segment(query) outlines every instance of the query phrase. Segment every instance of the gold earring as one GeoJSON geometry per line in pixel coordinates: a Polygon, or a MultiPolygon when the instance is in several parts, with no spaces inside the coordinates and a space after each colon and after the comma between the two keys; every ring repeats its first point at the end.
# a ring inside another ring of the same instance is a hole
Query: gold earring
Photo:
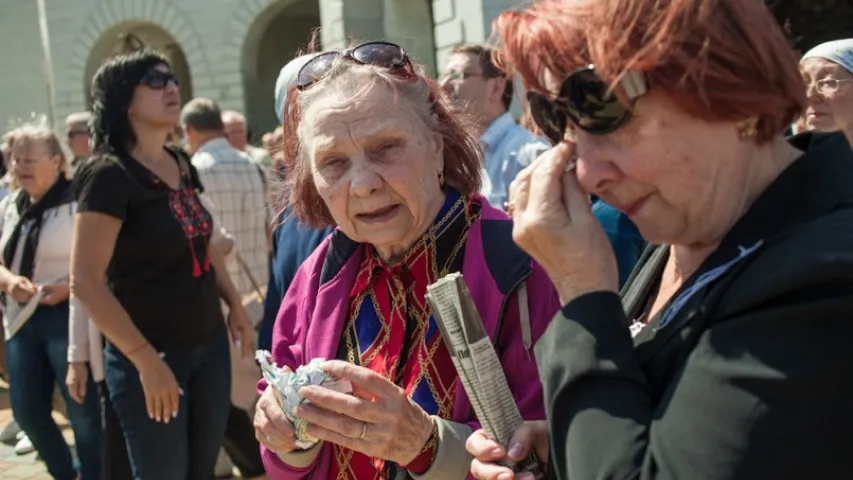
{"type": "Polygon", "coordinates": [[[738,123],[736,127],[740,138],[744,140],[753,138],[758,134],[757,130],[758,118],[751,118],[738,123]]]}
{"type": "Polygon", "coordinates": [[[442,171],[438,173],[438,178],[440,186],[441,187],[443,187],[445,183],[444,174],[444,172],[442,171]]]}

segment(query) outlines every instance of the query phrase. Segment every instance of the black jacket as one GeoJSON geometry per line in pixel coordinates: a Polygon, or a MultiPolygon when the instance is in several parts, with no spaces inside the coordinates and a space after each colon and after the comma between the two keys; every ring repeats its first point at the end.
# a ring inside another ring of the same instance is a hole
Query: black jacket
{"type": "Polygon", "coordinates": [[[633,338],[626,325],[641,314],[666,262],[668,247],[649,247],[619,297],[612,293],[590,293],[565,305],[535,348],[551,432],[551,468],[559,479],[667,479],[690,480],[741,479],[753,480],[850,478],[853,474],[853,153],[842,134],[806,135],[791,140],[806,153],[777,178],[726,236],[722,243],[657,316],[633,338]]]}

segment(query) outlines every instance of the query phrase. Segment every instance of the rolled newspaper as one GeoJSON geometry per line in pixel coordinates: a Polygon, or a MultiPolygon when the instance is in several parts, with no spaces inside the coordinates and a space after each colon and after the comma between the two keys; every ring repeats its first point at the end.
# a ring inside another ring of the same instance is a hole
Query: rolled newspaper
{"type": "MultiPolygon", "coordinates": [[[[523,420],[508,385],[500,360],[484,327],[476,307],[461,274],[453,272],[428,287],[426,296],[464,388],[469,397],[476,415],[484,430],[505,447],[511,439],[513,432],[523,425],[523,420]]],[[[518,463],[508,461],[503,463],[518,473],[531,473],[539,480],[547,477],[536,454],[532,451],[528,458],[518,463]]]]}
{"type": "Polygon", "coordinates": [[[277,398],[286,416],[292,422],[298,440],[294,443],[298,448],[305,449],[310,448],[317,443],[318,439],[307,435],[305,431],[306,425],[300,418],[296,416],[294,411],[297,406],[304,403],[309,403],[298,394],[301,387],[309,385],[317,385],[343,393],[352,393],[352,384],[347,380],[335,379],[320,368],[325,359],[315,358],[306,365],[301,366],[294,372],[277,366],[269,352],[264,350],[257,350],[256,359],[260,365],[263,377],[274,390],[277,398]]]}

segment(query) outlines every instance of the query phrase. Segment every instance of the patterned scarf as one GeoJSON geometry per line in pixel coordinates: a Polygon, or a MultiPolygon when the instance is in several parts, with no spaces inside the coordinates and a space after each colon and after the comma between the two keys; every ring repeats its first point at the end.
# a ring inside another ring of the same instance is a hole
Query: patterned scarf
{"type": "MultiPolygon", "coordinates": [[[[380,259],[372,246],[364,245],[365,255],[351,293],[350,319],[343,336],[341,351],[344,359],[376,371],[400,386],[426,413],[443,418],[451,418],[457,374],[425,297],[426,287],[447,274],[461,269],[462,253],[470,226],[479,215],[480,206],[476,200],[461,197],[457,192],[448,191],[445,203],[432,226],[397,264],[390,266],[380,259]]],[[[386,479],[395,477],[396,465],[339,446],[333,445],[334,459],[330,479],[386,479]]]]}

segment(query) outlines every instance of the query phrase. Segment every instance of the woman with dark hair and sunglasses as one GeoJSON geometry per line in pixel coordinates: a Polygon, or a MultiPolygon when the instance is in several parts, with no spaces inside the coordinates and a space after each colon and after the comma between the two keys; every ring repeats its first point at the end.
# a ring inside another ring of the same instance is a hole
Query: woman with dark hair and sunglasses
{"type": "Polygon", "coordinates": [[[726,479],[839,478],[853,471],[853,348],[853,153],[842,134],[805,134],[786,141],[784,130],[806,105],[805,90],[795,56],[764,2],[736,0],[687,0],[672,2],[579,0],[538,2],[525,11],[505,12],[495,20],[503,67],[524,77],[535,121],[557,146],[520,174],[511,188],[515,241],[545,268],[557,288],[563,306],[535,348],[548,416],[547,422],[529,422],[505,448],[478,431],[468,441],[474,475],[481,479],[513,478],[512,472],[496,463],[505,457],[520,458],[534,447],[558,478],[726,479]],[[588,206],[590,193],[625,211],[651,243],[619,296],[614,257],[588,206]]]}
{"type": "Polygon", "coordinates": [[[124,434],[134,479],[206,479],[211,478],[229,413],[230,377],[228,333],[220,304],[220,297],[229,305],[228,328],[246,356],[252,355],[252,330],[238,296],[225,270],[221,253],[209,243],[214,229],[210,213],[202,206],[198,195],[202,188],[190,161],[180,150],[166,146],[166,140],[179,120],[181,108],[177,80],[165,58],[154,51],[143,50],[111,58],[99,69],[93,80],[93,157],[78,173],[78,208],[74,233],[71,274],[72,290],[87,308],[95,324],[106,338],[104,373],[108,395],[124,434]]]}
{"type": "Polygon", "coordinates": [[[487,203],[479,193],[480,154],[476,140],[449,112],[438,85],[425,77],[398,45],[375,41],[343,51],[324,52],[308,60],[298,71],[284,107],[286,202],[301,222],[317,227],[338,226],[302,265],[287,292],[274,325],[272,355],[278,364],[294,369],[317,358],[334,359],[321,365],[326,372],[351,382],[355,397],[320,387],[301,387],[300,395],[311,402],[294,409],[306,435],[320,440],[314,445],[299,442],[271,387],[261,381],[255,424],[267,470],[272,479],[465,478],[471,464],[463,442],[478,424],[425,297],[426,287],[449,273],[462,271],[497,351],[519,409],[526,418],[544,418],[541,393],[531,349],[558,306],[556,294],[544,271],[512,243],[510,219],[487,203]]]}

